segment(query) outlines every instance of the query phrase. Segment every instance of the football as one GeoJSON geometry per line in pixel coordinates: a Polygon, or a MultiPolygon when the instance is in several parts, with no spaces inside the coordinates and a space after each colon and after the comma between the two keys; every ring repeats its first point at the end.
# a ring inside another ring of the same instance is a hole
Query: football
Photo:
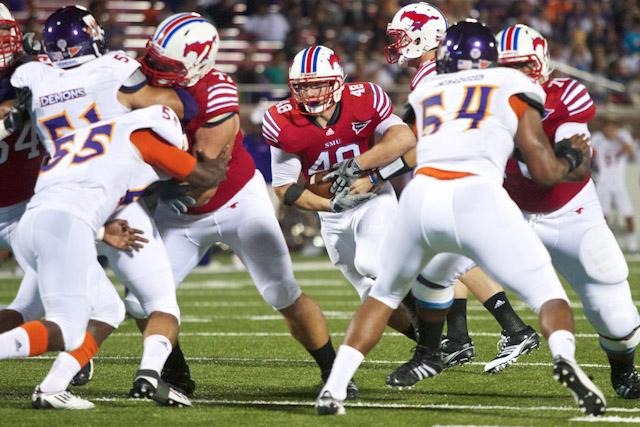
{"type": "Polygon", "coordinates": [[[330,171],[328,170],[326,171],[319,172],[310,176],[308,181],[305,186],[306,189],[321,197],[331,199],[334,195],[330,192],[330,188],[334,180],[330,180],[324,183],[322,180],[330,171]]]}

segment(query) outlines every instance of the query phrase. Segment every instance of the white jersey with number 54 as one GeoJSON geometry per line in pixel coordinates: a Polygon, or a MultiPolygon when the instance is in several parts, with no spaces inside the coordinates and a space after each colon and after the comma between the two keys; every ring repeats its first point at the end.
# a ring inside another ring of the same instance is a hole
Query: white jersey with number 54
{"type": "Polygon", "coordinates": [[[545,97],[544,90],[519,71],[506,68],[491,68],[480,70],[468,70],[450,74],[437,75],[421,81],[409,96],[409,102],[415,113],[418,140],[417,155],[417,168],[429,167],[484,176],[502,183],[507,160],[513,152],[518,119],[510,103],[511,97],[517,95],[526,102],[543,108],[545,97]]]}

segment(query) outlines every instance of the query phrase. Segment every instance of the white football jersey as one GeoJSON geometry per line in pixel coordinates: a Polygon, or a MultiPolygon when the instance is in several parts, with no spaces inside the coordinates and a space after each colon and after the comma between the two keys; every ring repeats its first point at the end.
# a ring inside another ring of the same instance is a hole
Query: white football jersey
{"type": "Polygon", "coordinates": [[[417,153],[417,168],[425,166],[453,171],[467,172],[488,177],[502,183],[506,163],[514,149],[514,138],[517,128],[518,118],[508,102],[511,96],[521,94],[543,106],[546,98],[544,90],[519,71],[506,68],[490,68],[481,70],[467,70],[455,73],[438,75],[422,80],[409,96],[409,101],[415,113],[418,140],[417,153]]]}
{"type": "Polygon", "coordinates": [[[168,142],[179,148],[183,149],[183,135],[180,122],[173,110],[164,106],[157,105],[137,110],[114,119],[101,121],[90,126],[75,130],[65,136],[54,141],[55,153],[47,163],[43,165],[35,187],[35,192],[26,209],[32,209],[40,206],[55,210],[62,210],[80,218],[97,230],[108,218],[117,206],[120,199],[130,187],[131,182],[140,182],[143,171],[149,184],[165,176],[144,162],[139,152],[130,139],[130,134],[137,129],[150,128],[168,142]]]}
{"type": "Polygon", "coordinates": [[[74,68],[61,69],[39,62],[30,62],[17,68],[11,79],[12,85],[17,88],[28,87],[33,95],[31,111],[33,122],[37,124],[38,132],[47,150],[51,153],[53,148],[52,141],[79,129],[103,120],[109,120],[131,111],[117,101],[117,92],[126,81],[140,66],[138,62],[121,51],[113,51],[74,68]]]}
{"type": "Polygon", "coordinates": [[[595,150],[595,154],[594,159],[598,169],[598,182],[605,182],[625,187],[625,174],[628,156],[624,150],[624,145],[628,146],[635,150],[635,144],[632,136],[627,129],[619,129],[616,135],[616,140],[610,140],[601,132],[597,132],[593,134],[591,143],[595,150]]]}

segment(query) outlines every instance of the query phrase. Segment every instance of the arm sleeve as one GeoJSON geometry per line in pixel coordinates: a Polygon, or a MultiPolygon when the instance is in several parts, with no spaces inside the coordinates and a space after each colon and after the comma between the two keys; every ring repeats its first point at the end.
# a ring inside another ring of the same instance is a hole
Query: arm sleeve
{"type": "Polygon", "coordinates": [[[376,136],[381,137],[390,127],[398,125],[406,125],[401,118],[394,114],[390,114],[388,118],[379,123],[375,130],[376,136]]]}
{"type": "Polygon", "coordinates": [[[196,166],[196,159],[189,154],[165,142],[162,138],[152,131],[148,129],[142,129],[133,132],[129,138],[138,151],[145,162],[180,180],[184,180],[193,170],[196,166]]]}
{"type": "Polygon", "coordinates": [[[302,165],[300,159],[296,155],[287,153],[280,149],[272,146],[270,147],[271,155],[272,181],[272,186],[277,187],[297,182],[302,169],[302,165]]]}
{"type": "Polygon", "coordinates": [[[589,137],[591,136],[590,132],[586,123],[566,122],[568,123],[564,123],[557,128],[554,138],[555,142],[568,138],[578,134],[583,134],[589,137]]]}

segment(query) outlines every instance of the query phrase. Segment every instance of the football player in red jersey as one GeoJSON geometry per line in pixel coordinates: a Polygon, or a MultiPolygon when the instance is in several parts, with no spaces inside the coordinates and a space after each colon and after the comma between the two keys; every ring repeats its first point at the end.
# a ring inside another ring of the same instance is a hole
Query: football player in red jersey
{"type": "MultiPolygon", "coordinates": [[[[152,85],[182,87],[193,94],[200,107],[200,114],[185,125],[191,148],[216,157],[226,146],[229,152],[227,179],[218,186],[196,197],[199,201],[181,216],[165,204],[159,205],[155,218],[171,260],[176,284],[181,283],[209,248],[216,242],[223,242],[230,246],[245,265],[264,300],[282,313],[293,337],[301,343],[317,362],[324,380],[329,374],[335,355],[324,316],[316,302],[302,292],[294,277],[291,260],[261,173],[256,170],[253,160],[242,144],[237,86],[229,75],[213,68],[219,37],[214,27],[208,32],[196,31],[183,24],[193,18],[193,14],[177,14],[170,17],[160,24],[149,44],[142,61],[144,71],[152,85]],[[209,64],[203,68],[193,70],[195,62],[209,64]]],[[[179,386],[193,384],[181,349],[176,345],[165,366],[164,375],[168,382],[179,386]]],[[[357,386],[350,384],[350,398],[357,398],[357,386]]],[[[136,303],[131,294],[127,299],[130,307],[136,303]]]]}
{"type": "MultiPolygon", "coordinates": [[[[312,46],[301,51],[295,56],[289,71],[289,82],[293,96],[270,107],[263,117],[263,136],[271,146],[273,186],[278,197],[287,205],[318,212],[321,220],[321,230],[330,259],[355,288],[361,298],[365,299],[376,277],[375,257],[379,248],[379,238],[398,206],[395,194],[389,182],[377,183],[376,176],[361,178],[367,190],[360,194],[352,194],[346,186],[329,199],[316,194],[297,183],[301,174],[308,183],[312,175],[330,170],[343,161],[359,172],[388,164],[415,145],[415,138],[410,129],[392,111],[391,99],[378,85],[367,82],[344,83],[344,73],[336,53],[324,46],[312,46]],[[382,138],[373,146],[376,135],[382,138]]],[[[413,339],[415,335],[408,313],[402,309],[390,321],[389,325],[413,339]]]]}
{"type": "MultiPolygon", "coordinates": [[[[618,395],[626,399],[640,399],[640,378],[634,366],[635,349],[640,341],[640,318],[630,293],[627,264],[614,236],[606,224],[593,182],[590,177],[578,182],[563,182],[550,187],[542,187],[533,182],[525,165],[515,157],[507,163],[504,186],[513,200],[517,203],[548,250],[559,273],[563,275],[581,299],[586,317],[600,336],[600,344],[609,359],[612,385],[618,395]]],[[[595,115],[595,105],[584,85],[571,78],[550,78],[551,66],[546,39],[536,31],[524,25],[513,25],[498,34],[499,62],[502,66],[516,67],[541,84],[547,95],[543,127],[550,141],[556,142],[576,134],[589,134],[588,123],[595,115]]],[[[501,344],[504,350],[510,345],[508,341],[501,344]]]]}

